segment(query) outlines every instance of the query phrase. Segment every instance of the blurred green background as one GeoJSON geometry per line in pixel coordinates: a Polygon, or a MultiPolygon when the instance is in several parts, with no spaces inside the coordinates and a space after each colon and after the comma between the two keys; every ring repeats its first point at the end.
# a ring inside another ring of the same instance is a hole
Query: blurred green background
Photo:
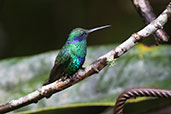
{"type": "MultiPolygon", "coordinates": [[[[69,34],[71,30],[77,27],[81,27],[87,29],[108,24],[113,26],[110,28],[93,33],[88,37],[88,45],[111,44],[121,43],[129,37],[133,33],[141,29],[144,25],[141,18],[137,13],[130,0],[71,0],[60,0],[62,1],[56,0],[0,0],[0,59],[5,58],[20,56],[24,56],[31,55],[61,48],[69,34]]],[[[157,15],[163,11],[170,0],[150,0],[156,14],[157,15]]],[[[166,29],[167,33],[171,35],[171,24],[169,21],[164,28],[166,29]]],[[[155,44],[153,37],[144,40],[142,41],[148,44],[155,44]]]]}

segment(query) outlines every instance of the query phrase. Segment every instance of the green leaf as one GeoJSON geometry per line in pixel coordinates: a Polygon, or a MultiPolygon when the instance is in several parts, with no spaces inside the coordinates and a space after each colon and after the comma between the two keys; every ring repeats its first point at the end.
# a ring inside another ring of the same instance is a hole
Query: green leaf
{"type": "MultiPolygon", "coordinates": [[[[113,104],[119,94],[128,88],[143,87],[150,87],[166,89],[171,89],[171,69],[171,49],[170,51],[171,46],[165,45],[167,46],[149,47],[140,44],[130,50],[125,54],[116,60],[114,66],[108,66],[102,70],[99,74],[96,74],[90,77],[71,87],[53,95],[50,99],[44,99],[40,100],[37,104],[32,104],[23,108],[16,110],[17,111],[21,111],[30,110],[47,107],[54,107],[56,108],[49,108],[53,110],[58,110],[63,106],[70,108],[74,105],[76,105],[76,107],[85,106],[102,106],[102,107],[115,105],[113,104]]],[[[48,77],[49,72],[53,65],[54,60],[57,54],[56,51],[49,52],[29,57],[22,57],[6,59],[0,61],[0,98],[0,104],[5,103],[13,99],[16,99],[29,93],[41,87],[43,83],[48,77]]],[[[114,45],[108,45],[104,46],[95,46],[88,48],[88,50],[85,64],[84,67],[88,65],[98,58],[112,49],[114,45]]],[[[133,101],[139,102],[147,99],[137,99],[133,101]]]]}

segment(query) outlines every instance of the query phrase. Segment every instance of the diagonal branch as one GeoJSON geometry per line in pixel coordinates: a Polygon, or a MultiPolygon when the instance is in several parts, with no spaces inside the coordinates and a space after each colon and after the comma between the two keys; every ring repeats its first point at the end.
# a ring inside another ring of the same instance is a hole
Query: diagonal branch
{"type": "MultiPolygon", "coordinates": [[[[148,0],[132,0],[133,3],[137,11],[143,19],[146,25],[147,24],[148,24],[152,21],[156,19],[156,17],[154,13],[153,14],[153,10],[148,0]]],[[[169,39],[169,37],[165,31],[161,28],[162,29],[159,29],[153,34],[156,40],[167,42],[169,39]]]]}
{"type": "Polygon", "coordinates": [[[163,28],[164,24],[168,21],[169,16],[171,16],[171,1],[170,3],[167,7],[157,19],[153,21],[148,25],[144,28],[138,32],[133,34],[124,42],[120,45],[114,49],[110,51],[106,54],[102,56],[95,61],[84,69],[80,69],[77,73],[72,76],[74,78],[68,78],[65,80],[64,81],[60,80],[57,81],[45,86],[27,95],[16,100],[13,100],[4,105],[0,105],[0,113],[5,113],[25,106],[29,104],[38,102],[42,98],[51,96],[51,95],[69,87],[75,84],[93,74],[97,73],[101,70],[108,64],[114,61],[114,60],[122,55],[127,51],[137,44],[141,39],[148,36],[157,30],[161,28],[163,28]]]}

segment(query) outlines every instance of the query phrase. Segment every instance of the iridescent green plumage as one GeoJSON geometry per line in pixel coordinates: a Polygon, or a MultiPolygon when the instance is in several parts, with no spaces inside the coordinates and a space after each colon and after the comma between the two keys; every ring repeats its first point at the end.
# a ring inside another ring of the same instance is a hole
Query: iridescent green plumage
{"type": "Polygon", "coordinates": [[[56,58],[55,63],[50,73],[50,76],[48,80],[44,85],[51,83],[64,76],[70,76],[72,75],[79,70],[82,66],[85,60],[86,53],[87,49],[86,50],[87,45],[87,41],[86,39],[89,33],[90,33],[99,29],[105,28],[110,26],[108,25],[106,26],[104,26],[89,30],[86,30],[81,28],[77,28],[72,31],[69,36],[65,44],[62,48],[58,54],[56,58]]]}

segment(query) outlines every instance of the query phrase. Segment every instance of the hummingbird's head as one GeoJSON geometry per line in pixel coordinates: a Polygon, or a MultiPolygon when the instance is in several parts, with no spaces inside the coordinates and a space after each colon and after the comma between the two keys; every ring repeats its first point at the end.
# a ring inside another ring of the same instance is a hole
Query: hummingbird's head
{"type": "Polygon", "coordinates": [[[81,28],[77,28],[73,30],[72,31],[70,34],[67,42],[69,43],[73,43],[80,42],[84,40],[86,40],[86,39],[88,35],[88,30],[86,30],[81,28]]]}
{"type": "Polygon", "coordinates": [[[84,40],[86,40],[87,37],[89,33],[93,32],[97,30],[105,28],[110,27],[110,25],[105,25],[107,26],[103,26],[95,28],[88,30],[80,28],[77,28],[73,30],[72,31],[69,36],[68,40],[66,41],[69,43],[73,43],[80,42],[84,40]]]}

